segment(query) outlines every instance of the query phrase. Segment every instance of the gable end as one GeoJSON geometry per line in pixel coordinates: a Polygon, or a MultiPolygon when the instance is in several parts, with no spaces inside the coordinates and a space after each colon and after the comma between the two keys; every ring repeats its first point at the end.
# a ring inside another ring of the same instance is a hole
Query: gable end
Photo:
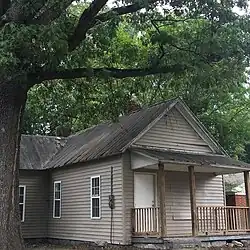
{"type": "Polygon", "coordinates": [[[159,149],[174,150],[191,152],[200,153],[214,153],[214,150],[210,146],[200,135],[187,120],[175,106],[170,110],[152,127],[139,138],[135,141],[133,145],[138,146],[147,146],[157,148],[159,149]]]}

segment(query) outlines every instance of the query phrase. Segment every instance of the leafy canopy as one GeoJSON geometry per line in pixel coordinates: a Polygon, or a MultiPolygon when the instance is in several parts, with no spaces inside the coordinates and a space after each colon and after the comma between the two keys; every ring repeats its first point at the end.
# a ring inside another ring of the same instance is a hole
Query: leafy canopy
{"type": "Polygon", "coordinates": [[[114,79],[106,75],[91,77],[75,80],[66,80],[49,81],[32,89],[29,94],[24,130],[27,133],[56,134],[57,128],[64,127],[70,128],[72,133],[106,120],[116,120],[119,115],[126,114],[131,103],[135,102],[140,105],[146,105],[178,96],[182,97],[194,112],[232,156],[246,157],[245,147],[250,140],[249,125],[249,89],[247,83],[246,67],[248,66],[249,54],[249,20],[243,16],[235,18],[235,16],[226,23],[203,18],[186,18],[184,14],[178,16],[172,13],[170,19],[157,11],[157,19],[146,21],[140,24],[135,23],[133,19],[127,17],[95,29],[86,39],[79,50],[70,57],[70,67],[86,66],[90,71],[93,67],[139,68],[149,66],[160,67],[164,65],[180,64],[186,67],[181,74],[175,72],[139,78],[114,79]]]}

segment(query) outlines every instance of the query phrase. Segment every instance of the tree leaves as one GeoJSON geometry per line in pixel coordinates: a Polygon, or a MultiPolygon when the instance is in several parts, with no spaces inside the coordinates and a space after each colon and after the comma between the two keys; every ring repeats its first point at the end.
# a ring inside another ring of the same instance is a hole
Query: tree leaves
{"type": "MultiPolygon", "coordinates": [[[[222,26],[203,19],[188,19],[172,16],[170,21],[158,21],[159,31],[150,23],[145,26],[134,26],[129,19],[125,19],[121,22],[111,22],[94,29],[78,50],[65,60],[65,64],[72,68],[84,66],[91,68],[97,66],[115,66],[121,68],[149,66],[156,65],[160,66],[179,62],[188,67],[181,75],[170,74],[166,75],[148,76],[142,79],[135,78],[120,80],[102,76],[102,78],[86,78],[82,80],[73,80],[49,82],[30,91],[26,112],[24,129],[25,133],[36,133],[55,134],[57,128],[61,126],[70,127],[74,132],[106,120],[116,120],[118,116],[126,113],[129,103],[134,100],[141,105],[146,105],[178,96],[184,99],[194,112],[232,156],[245,157],[244,149],[246,144],[250,139],[248,107],[249,101],[249,91],[246,84],[247,80],[245,73],[245,69],[249,55],[249,32],[248,21],[243,18],[222,26]],[[162,54],[161,60],[157,61],[162,54]],[[242,111],[238,112],[243,107],[242,111]]],[[[162,19],[159,13],[157,18],[162,19]]]]}

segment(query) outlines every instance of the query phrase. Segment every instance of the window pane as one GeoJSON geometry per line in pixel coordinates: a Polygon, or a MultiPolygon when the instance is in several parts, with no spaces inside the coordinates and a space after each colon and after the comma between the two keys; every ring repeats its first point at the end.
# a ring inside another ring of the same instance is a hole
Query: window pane
{"type": "Polygon", "coordinates": [[[19,203],[24,203],[24,196],[23,195],[19,195],[19,203]]]}
{"type": "Polygon", "coordinates": [[[24,187],[19,187],[19,195],[24,195],[24,187]]]}
{"type": "Polygon", "coordinates": [[[97,178],[93,178],[92,181],[92,195],[95,196],[99,196],[100,194],[100,179],[98,176],[97,178]]]}
{"type": "Polygon", "coordinates": [[[55,194],[55,199],[60,199],[60,192],[56,191],[55,194]]]}
{"type": "Polygon", "coordinates": [[[60,192],[61,184],[59,183],[55,183],[55,192],[60,192]]]}
{"type": "Polygon", "coordinates": [[[20,216],[22,222],[23,220],[23,205],[21,203],[19,206],[20,216]]]}
{"type": "Polygon", "coordinates": [[[99,187],[96,187],[92,189],[92,195],[95,196],[99,196],[99,187]]]}
{"type": "Polygon", "coordinates": [[[55,200],[54,215],[54,217],[60,217],[60,201],[59,200],[55,200]]]}
{"type": "Polygon", "coordinates": [[[98,198],[92,198],[92,217],[100,217],[99,209],[100,207],[100,199],[98,198]]]}
{"type": "Polygon", "coordinates": [[[95,178],[95,187],[99,187],[99,177],[97,178],[95,178]]]}

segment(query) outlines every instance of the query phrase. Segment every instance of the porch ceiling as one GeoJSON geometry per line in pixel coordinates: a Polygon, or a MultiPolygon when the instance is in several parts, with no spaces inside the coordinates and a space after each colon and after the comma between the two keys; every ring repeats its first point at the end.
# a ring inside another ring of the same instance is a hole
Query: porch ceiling
{"type": "Polygon", "coordinates": [[[160,162],[164,164],[165,170],[174,171],[188,171],[188,166],[193,165],[196,172],[205,172],[210,173],[221,174],[236,173],[246,171],[250,171],[250,164],[230,158],[230,157],[222,155],[202,154],[197,154],[185,152],[163,151],[152,149],[141,148],[132,149],[132,168],[135,169],[145,168],[148,169],[158,169],[158,163],[160,162]]]}

